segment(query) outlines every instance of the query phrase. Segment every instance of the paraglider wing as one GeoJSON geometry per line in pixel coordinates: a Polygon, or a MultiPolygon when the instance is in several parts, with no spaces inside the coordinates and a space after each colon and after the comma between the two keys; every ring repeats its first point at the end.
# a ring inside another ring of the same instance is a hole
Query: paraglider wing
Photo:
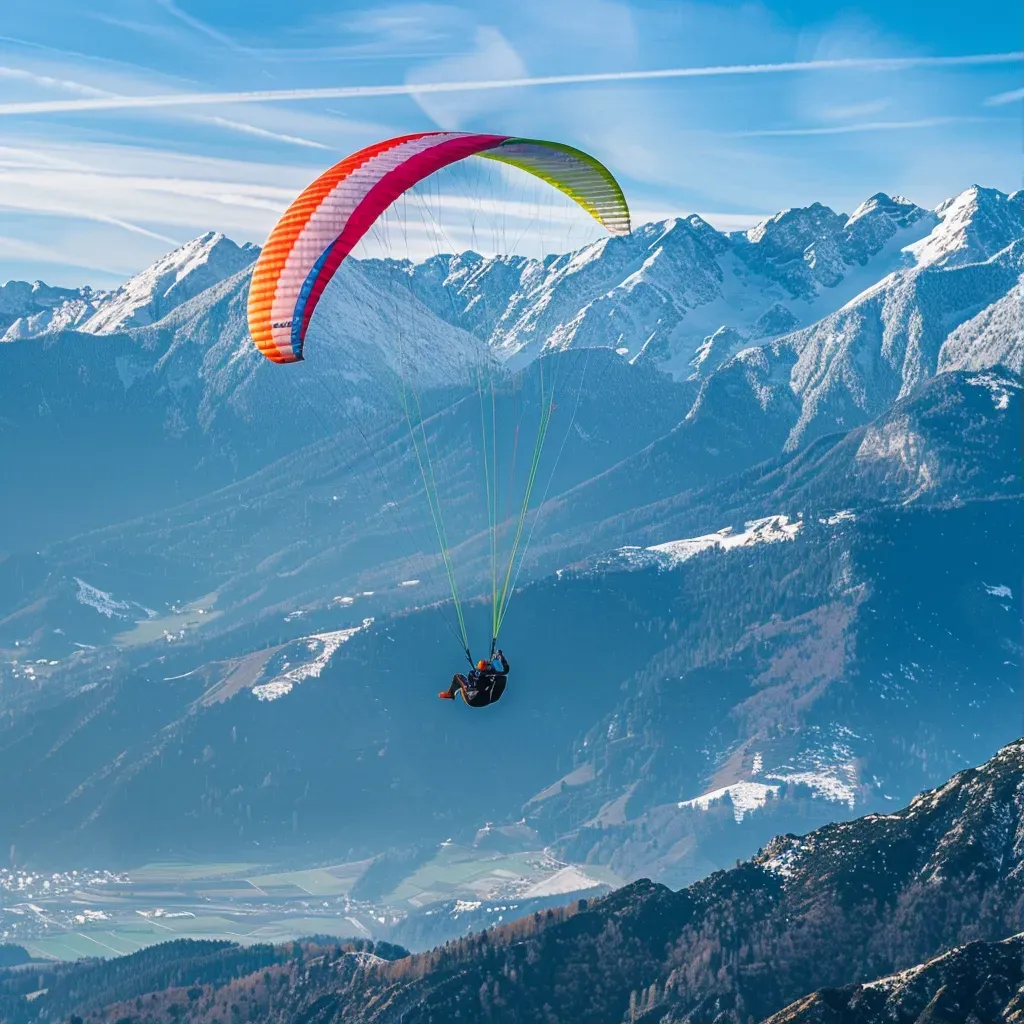
{"type": "Polygon", "coordinates": [[[473,155],[488,157],[529,172],[566,194],[615,235],[629,233],[629,213],[621,189],[609,171],[591,156],[562,144],[490,134],[435,132],[403,136],[369,146],[334,165],[301,193],[274,228],[255,266],[248,299],[248,317],[251,336],[263,355],[277,363],[301,361],[306,332],[319,298],[342,262],[385,209],[409,188],[443,167],[473,155]]]}

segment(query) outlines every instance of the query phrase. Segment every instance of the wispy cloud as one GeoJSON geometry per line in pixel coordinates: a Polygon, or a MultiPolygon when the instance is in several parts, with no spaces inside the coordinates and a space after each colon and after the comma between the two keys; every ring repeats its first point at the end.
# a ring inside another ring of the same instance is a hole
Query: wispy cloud
{"type": "Polygon", "coordinates": [[[0,115],[16,115],[206,105],[225,103],[253,103],[327,99],[349,99],[504,89],[515,89],[565,85],[749,75],[773,75],[848,70],[887,72],[924,68],[951,68],[1020,63],[1024,58],[1024,52],[973,54],[949,57],[849,58],[756,64],[701,66],[632,71],[604,72],[469,81],[423,82],[373,86],[353,86],[232,92],[203,92],[86,98],[50,101],[26,101],[0,104],[0,115]]]}
{"type": "Polygon", "coordinates": [[[197,233],[211,228],[240,234],[244,238],[261,239],[298,191],[312,176],[308,169],[255,162],[204,158],[142,147],[79,144],[41,147],[13,146],[0,150],[0,210],[78,221],[91,220],[169,244],[177,244],[182,232],[197,233]]]}
{"type": "Polygon", "coordinates": [[[332,148],[316,141],[273,131],[245,123],[231,120],[216,116],[204,116],[195,119],[202,122],[213,124],[256,137],[322,150],[329,150],[332,148]]]}
{"type": "Polygon", "coordinates": [[[1022,100],[1024,100],[1024,88],[1020,88],[988,97],[985,101],[986,105],[995,106],[1008,104],[1022,100]]]}
{"type": "Polygon", "coordinates": [[[111,93],[76,81],[40,74],[21,68],[0,65],[0,80],[24,82],[44,88],[54,88],[76,93],[80,95],[99,98],[104,97],[111,97],[111,93]]]}
{"type": "Polygon", "coordinates": [[[104,214],[95,211],[69,210],[54,210],[68,217],[79,217],[118,227],[126,231],[169,244],[176,247],[181,244],[179,240],[161,233],[118,217],[104,214]]]}
{"type": "MultiPolygon", "coordinates": [[[[92,208],[64,206],[59,203],[53,203],[43,208],[37,204],[31,211],[70,220],[87,220],[116,227],[133,234],[159,241],[176,247],[181,244],[179,240],[117,216],[106,214],[92,208]]],[[[25,209],[23,204],[16,202],[8,202],[6,197],[1,197],[0,208],[25,209]]]]}
{"type": "Polygon", "coordinates": [[[36,168],[72,171],[87,171],[92,169],[78,160],[70,159],[66,155],[48,153],[39,149],[32,149],[16,146],[0,145],[0,168],[36,168]]]}
{"type": "Polygon", "coordinates": [[[173,17],[194,30],[204,35],[225,47],[243,53],[251,53],[251,51],[223,33],[201,20],[180,9],[172,0],[156,0],[159,6],[173,17]]]}
{"type": "MultiPolygon", "coordinates": [[[[0,80],[22,81],[42,87],[59,89],[98,99],[116,101],[123,98],[120,94],[70,79],[48,76],[25,69],[0,65],[0,80]]],[[[200,116],[192,115],[190,119],[198,122],[211,124],[255,137],[321,150],[331,150],[329,146],[303,137],[276,131],[218,116],[200,116]]]]}
{"type": "MultiPolygon", "coordinates": [[[[27,49],[53,55],[62,58],[69,58],[91,64],[104,65],[121,70],[126,69],[137,71],[151,72],[152,69],[139,64],[127,61],[45,44],[35,41],[10,36],[0,35],[0,43],[9,44],[19,49],[27,49]]],[[[113,19],[110,19],[94,12],[87,12],[91,18],[113,24],[120,24],[113,19]]]]}
{"type": "Polygon", "coordinates": [[[456,93],[437,93],[428,87],[439,81],[472,81],[486,75],[507,80],[520,80],[528,77],[527,68],[519,54],[499,30],[490,26],[481,26],[475,32],[475,47],[473,52],[444,59],[416,69],[407,76],[406,84],[413,87],[425,82],[429,89],[414,93],[415,100],[436,125],[448,130],[456,129],[487,110],[499,95],[492,91],[462,90],[456,93]]]}
{"type": "Polygon", "coordinates": [[[851,104],[844,106],[828,106],[821,110],[822,116],[830,120],[839,121],[848,121],[855,119],[867,117],[881,112],[891,106],[892,101],[889,97],[871,101],[851,104]]]}
{"type": "Polygon", "coordinates": [[[759,129],[729,133],[734,137],[757,137],[818,136],[881,131],[928,129],[952,124],[988,120],[983,118],[949,117],[936,117],[915,120],[864,122],[841,125],[798,127],[773,129],[759,129]]]}
{"type": "Polygon", "coordinates": [[[0,258],[15,259],[21,261],[70,266],[88,270],[97,270],[108,274],[121,276],[124,272],[122,268],[116,267],[97,259],[69,253],[68,248],[60,248],[43,245],[33,241],[0,235],[0,258]]]}

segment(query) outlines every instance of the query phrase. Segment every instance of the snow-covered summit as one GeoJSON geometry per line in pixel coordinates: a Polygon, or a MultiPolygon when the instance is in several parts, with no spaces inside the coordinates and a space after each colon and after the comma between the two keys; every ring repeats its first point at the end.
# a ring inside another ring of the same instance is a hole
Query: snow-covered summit
{"type": "Polygon", "coordinates": [[[221,233],[207,232],[169,253],[113,291],[94,291],[87,287],[76,289],[51,287],[41,282],[12,281],[0,287],[0,340],[11,341],[69,330],[98,334],[108,334],[155,323],[185,302],[250,266],[258,256],[259,248],[251,244],[238,245],[221,233]]]}
{"type": "Polygon", "coordinates": [[[516,365],[546,350],[573,347],[611,347],[629,359],[650,361],[677,376],[706,376],[743,347],[807,326],[836,311],[898,269],[914,266],[913,248],[943,224],[940,214],[922,208],[903,197],[877,192],[848,216],[819,203],[782,211],[744,232],[720,233],[696,214],[640,225],[626,238],[607,238],[573,252],[541,259],[471,254],[437,256],[421,263],[374,261],[374,273],[396,276],[439,316],[485,339],[499,357],[516,365]]]}
{"type": "Polygon", "coordinates": [[[974,185],[957,196],[944,201],[934,210],[939,223],[929,235],[907,248],[919,267],[934,265],[955,266],[987,260],[1024,235],[1024,191],[1017,191],[1008,195],[997,190],[974,185]]]}
{"type": "Polygon", "coordinates": [[[878,192],[857,207],[844,224],[844,228],[849,230],[854,223],[867,217],[884,215],[901,226],[907,226],[928,212],[903,196],[890,196],[883,192],[878,192]]]}
{"type": "Polygon", "coordinates": [[[0,342],[34,336],[51,331],[75,328],[94,314],[99,305],[108,298],[109,292],[91,290],[88,286],[80,288],[64,288],[50,286],[40,281],[31,282],[12,280],[0,286],[0,342]]]}
{"type": "Polygon", "coordinates": [[[80,329],[90,333],[107,334],[133,327],[148,325],[160,319],[182,303],[235,274],[255,261],[259,248],[250,244],[239,246],[221,233],[207,232],[166,255],[118,289],[80,329]]]}
{"type": "MultiPolygon", "coordinates": [[[[886,382],[885,400],[905,393],[935,368],[935,356],[952,329],[1000,300],[1013,284],[994,266],[951,289],[952,279],[931,279],[928,270],[961,269],[1005,256],[1014,241],[1024,238],[1024,196],[974,186],[929,212],[903,197],[876,192],[847,216],[819,203],[782,211],[745,232],[720,233],[696,214],[640,225],[628,237],[605,238],[575,251],[536,259],[514,255],[444,254],[422,261],[350,260],[349,293],[325,297],[311,330],[324,323],[328,342],[350,327],[362,349],[371,349],[368,363],[354,350],[352,371],[364,380],[389,352],[365,332],[378,330],[389,309],[407,305],[431,341],[420,353],[431,381],[449,380],[451,367],[468,359],[470,335],[513,369],[552,349],[605,347],[683,378],[707,379],[740,353],[761,346],[769,370],[765,387],[786,386],[806,407],[794,444],[823,409],[838,427],[859,421],[875,407],[864,378],[886,382]],[[781,364],[767,348],[786,350],[781,364]],[[947,308],[956,296],[963,299],[954,312],[947,308]]],[[[223,311],[223,295],[214,291],[252,265],[258,250],[210,232],[173,251],[112,293],[42,296],[46,286],[8,285],[0,295],[0,326],[9,341],[70,328],[102,335],[160,324],[215,345],[218,332],[199,323],[203,311],[190,307],[187,328],[170,315],[197,298],[205,309],[223,311]],[[21,293],[37,288],[31,302],[21,293]]],[[[972,338],[984,336],[987,348],[1010,366],[1020,354],[1012,302],[1004,302],[970,329],[963,330],[944,357],[959,366],[981,367],[972,352],[972,338]]],[[[231,331],[245,339],[244,309],[235,301],[231,331]]]]}

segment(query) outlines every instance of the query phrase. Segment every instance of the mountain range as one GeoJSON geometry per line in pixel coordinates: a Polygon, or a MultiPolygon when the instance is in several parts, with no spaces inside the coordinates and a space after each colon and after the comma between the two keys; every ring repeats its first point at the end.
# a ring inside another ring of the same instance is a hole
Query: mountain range
{"type": "Polygon", "coordinates": [[[298,367],[269,365],[248,341],[244,309],[255,248],[205,234],[110,293],[11,282],[0,293],[0,471],[7,482],[0,512],[0,775],[11,781],[0,824],[18,862],[47,863],[71,846],[91,864],[260,853],[274,860],[380,859],[414,848],[413,865],[454,837],[470,845],[485,823],[516,824],[519,849],[551,849],[562,861],[685,886],[750,854],[774,835],[869,811],[885,813],[1020,734],[1021,484],[1021,290],[1024,196],[975,187],[929,211],[878,193],[847,217],[818,204],[778,214],[745,233],[720,233],[696,217],[669,220],[545,261],[461,253],[420,262],[352,260],[327,288],[298,367]],[[531,424],[540,416],[539,369],[559,380],[559,398],[538,476],[528,549],[502,638],[514,671],[499,713],[475,716],[432,699],[463,659],[400,397],[413,370],[474,648],[490,632],[486,491],[473,471],[481,449],[479,373],[488,374],[498,420],[531,424]]]}
{"type": "MultiPolygon", "coordinates": [[[[598,902],[532,918],[354,978],[314,1019],[423,1022],[457,1012],[465,1020],[639,1021],[718,1022],[722,1024],[761,1019],[812,990],[859,982],[872,983],[844,996],[856,1009],[844,1019],[867,1020],[870,1006],[915,1020],[905,1009],[932,1007],[932,1020],[942,1020],[943,1003],[953,1011],[946,1020],[970,1021],[969,1008],[955,1005],[950,989],[934,982],[994,965],[994,973],[974,977],[977,1007],[1006,1021],[1021,992],[1019,938],[1001,949],[964,949],[935,962],[935,955],[970,940],[998,941],[1019,931],[1022,918],[1021,865],[1021,785],[1024,747],[1017,741],[977,770],[966,770],[935,791],[923,793],[904,810],[828,826],[804,836],[780,836],[746,862],[676,893],[644,879],[598,902]]],[[[843,1020],[841,1000],[822,992],[773,1019],[828,1020],[821,1007],[833,1003],[834,1019],[843,1020]]]]}
{"type": "Polygon", "coordinates": [[[1024,741],[1018,739],[981,766],[962,771],[938,788],[921,794],[902,809],[773,839],[748,859],[677,892],[644,878],[601,899],[580,899],[415,955],[391,944],[318,938],[276,947],[177,941],[113,961],[0,969],[0,1007],[11,1024],[63,1020],[208,1022],[236,1018],[256,1022],[306,1022],[533,1021],[762,1024],[995,1024],[1019,1020],[1024,995],[1022,853],[1024,790],[1024,741]]]}

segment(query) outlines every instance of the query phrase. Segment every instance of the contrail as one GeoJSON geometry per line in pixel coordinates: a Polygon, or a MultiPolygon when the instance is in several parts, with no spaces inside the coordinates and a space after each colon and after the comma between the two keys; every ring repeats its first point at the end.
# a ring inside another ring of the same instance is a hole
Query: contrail
{"type": "Polygon", "coordinates": [[[854,58],[759,64],[705,66],[648,70],[559,75],[492,80],[445,82],[418,82],[393,85],[349,86],[320,88],[104,97],[61,100],[0,103],[0,115],[15,115],[239,103],[276,102],[327,99],[347,99],[542,87],[547,86],[745,75],[801,73],[844,70],[895,71],[919,68],[961,67],[1018,63],[1024,60],[1024,52],[974,54],[944,57],[854,58]]]}
{"type": "Polygon", "coordinates": [[[863,122],[841,125],[771,129],[758,129],[731,133],[733,137],[813,136],[896,130],[905,130],[922,129],[943,126],[950,124],[986,120],[982,118],[937,117],[933,118],[904,121],[887,121],[863,122]]]}
{"type": "Polygon", "coordinates": [[[251,56],[254,52],[239,44],[232,39],[201,20],[190,15],[181,9],[171,0],[157,0],[158,5],[164,9],[169,14],[188,26],[228,48],[251,56]]]}
{"type": "Polygon", "coordinates": [[[985,101],[986,105],[995,106],[1016,102],[1024,99],[1024,88],[1021,88],[988,97],[985,101]]]}

